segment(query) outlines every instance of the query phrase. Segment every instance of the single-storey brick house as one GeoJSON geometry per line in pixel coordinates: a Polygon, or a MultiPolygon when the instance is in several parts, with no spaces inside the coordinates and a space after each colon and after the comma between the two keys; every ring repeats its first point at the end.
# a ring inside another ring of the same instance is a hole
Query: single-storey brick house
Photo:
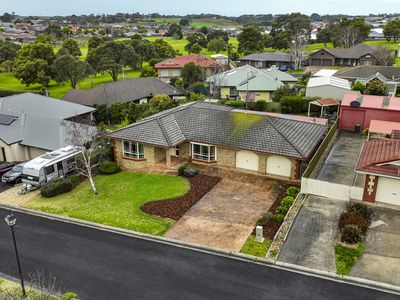
{"type": "Polygon", "coordinates": [[[365,174],[366,176],[363,198],[363,201],[370,202],[377,202],[396,205],[400,205],[400,140],[392,138],[393,139],[372,139],[365,143],[356,168],[357,173],[365,174]]]}
{"type": "Polygon", "coordinates": [[[366,66],[376,65],[380,64],[376,57],[375,58],[376,47],[374,46],[363,44],[359,44],[349,48],[326,48],[318,50],[314,52],[309,55],[309,62],[310,66],[346,66],[351,67],[367,65],[366,66]]]}
{"type": "Polygon", "coordinates": [[[249,112],[215,104],[199,102],[193,102],[167,110],[144,119],[107,135],[114,143],[115,159],[121,167],[127,169],[151,168],[155,163],[171,167],[171,160],[178,160],[190,162],[197,164],[209,164],[220,167],[245,170],[255,172],[275,178],[290,180],[299,180],[301,163],[308,161],[323,138],[326,130],[326,122],[305,118],[256,112],[249,112]]]}

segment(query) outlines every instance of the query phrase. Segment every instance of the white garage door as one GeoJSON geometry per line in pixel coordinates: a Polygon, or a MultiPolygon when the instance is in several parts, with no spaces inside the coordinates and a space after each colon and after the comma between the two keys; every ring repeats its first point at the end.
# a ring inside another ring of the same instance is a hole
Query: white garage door
{"type": "Polygon", "coordinates": [[[393,179],[381,177],[379,177],[378,183],[378,187],[376,197],[376,201],[379,202],[397,205],[400,205],[400,180],[393,179]]]}
{"type": "Polygon", "coordinates": [[[284,157],[276,156],[269,156],[267,159],[267,163],[266,170],[267,174],[280,176],[287,177],[291,177],[291,161],[288,159],[284,157]]]}
{"type": "Polygon", "coordinates": [[[240,151],[236,153],[236,167],[249,170],[258,171],[258,165],[259,159],[257,154],[253,152],[247,151],[240,151]]]}

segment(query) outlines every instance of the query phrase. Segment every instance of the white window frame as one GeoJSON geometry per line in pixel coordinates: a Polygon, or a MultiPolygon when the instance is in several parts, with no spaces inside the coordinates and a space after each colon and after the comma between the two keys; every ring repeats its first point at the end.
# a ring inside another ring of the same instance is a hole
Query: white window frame
{"type": "Polygon", "coordinates": [[[144,159],[144,144],[139,143],[135,142],[126,141],[122,141],[122,153],[124,158],[143,159],[144,159]],[[125,151],[125,143],[128,143],[129,145],[129,152],[127,151],[125,151]],[[136,153],[133,149],[132,145],[135,145],[136,149],[136,153]]]}
{"type": "Polygon", "coordinates": [[[191,143],[191,158],[196,160],[208,162],[212,162],[217,161],[217,147],[213,145],[206,144],[200,143],[191,143]],[[195,145],[206,147],[208,147],[208,155],[206,155],[199,153],[194,153],[194,149],[195,145]],[[212,148],[210,147],[214,147],[214,156],[212,160],[212,158],[210,149],[212,148]]]}

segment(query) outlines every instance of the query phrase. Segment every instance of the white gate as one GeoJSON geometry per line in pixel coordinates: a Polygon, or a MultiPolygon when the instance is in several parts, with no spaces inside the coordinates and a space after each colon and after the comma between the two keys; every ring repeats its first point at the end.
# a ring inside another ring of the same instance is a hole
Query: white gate
{"type": "Polygon", "coordinates": [[[301,192],[304,193],[323,197],[341,200],[345,200],[347,201],[351,199],[362,200],[363,193],[363,189],[359,187],[355,187],[339,184],[308,178],[303,177],[301,183],[301,192]]]}

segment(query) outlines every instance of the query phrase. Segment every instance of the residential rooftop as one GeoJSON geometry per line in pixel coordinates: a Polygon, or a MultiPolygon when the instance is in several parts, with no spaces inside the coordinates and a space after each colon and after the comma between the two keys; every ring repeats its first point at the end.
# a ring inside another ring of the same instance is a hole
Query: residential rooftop
{"type": "Polygon", "coordinates": [[[185,141],[195,142],[272,154],[287,156],[303,160],[308,159],[325,134],[326,127],[312,118],[300,119],[288,118],[279,114],[271,115],[263,113],[235,109],[225,106],[201,102],[192,102],[187,104],[173,108],[151,116],[107,135],[113,139],[126,140],[168,148],[176,146],[185,141]]]}

